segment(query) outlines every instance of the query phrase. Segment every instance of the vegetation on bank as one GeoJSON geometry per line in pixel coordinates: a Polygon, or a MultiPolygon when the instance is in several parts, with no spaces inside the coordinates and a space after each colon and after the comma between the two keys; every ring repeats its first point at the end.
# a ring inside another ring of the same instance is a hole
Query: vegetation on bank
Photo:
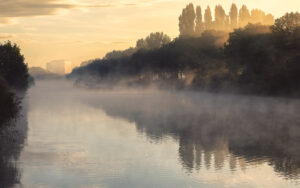
{"type": "Polygon", "coordinates": [[[214,21],[212,14],[210,6],[208,5],[203,14],[201,6],[196,6],[196,10],[191,2],[182,11],[182,13],[179,18],[179,25],[180,37],[190,37],[194,36],[195,37],[200,36],[206,30],[220,30],[229,32],[237,28],[244,27],[250,23],[252,24],[273,25],[274,23],[274,16],[270,14],[266,14],[263,10],[255,9],[249,10],[245,4],[239,10],[237,5],[233,3],[228,14],[227,15],[225,11],[221,5],[216,5],[214,13],[214,21]]]}
{"type": "Polygon", "coordinates": [[[51,72],[40,67],[30,67],[28,70],[28,71],[30,75],[30,76],[34,78],[34,80],[38,80],[55,79],[59,79],[66,78],[62,75],[59,75],[51,72]]]}
{"type": "MultiPolygon", "coordinates": [[[[130,85],[135,84],[147,85],[155,83],[159,86],[181,88],[197,88],[212,91],[236,91],[246,93],[250,93],[268,95],[300,95],[300,50],[300,13],[288,13],[274,22],[274,24],[270,26],[259,24],[249,24],[242,28],[238,28],[229,33],[223,30],[206,30],[201,32],[201,36],[193,36],[181,35],[170,42],[161,38],[170,38],[161,33],[153,33],[145,39],[138,40],[136,47],[128,49],[124,51],[116,51],[109,53],[102,59],[93,60],[86,62],[80,67],[73,70],[69,77],[74,79],[78,82],[89,82],[94,81],[98,84],[107,84],[109,85],[123,83],[130,85]],[[147,41],[146,44],[151,43],[158,44],[151,47],[140,45],[141,41],[147,41]]],[[[193,25],[193,32],[197,29],[196,25],[193,25]]],[[[182,23],[182,15],[178,20],[182,23]]]]}
{"type": "Polygon", "coordinates": [[[0,128],[10,119],[16,116],[17,113],[19,108],[18,106],[18,102],[15,97],[15,96],[9,89],[5,80],[1,78],[0,79],[0,107],[1,105],[0,112],[0,128]]]}
{"type": "Polygon", "coordinates": [[[20,53],[20,49],[17,45],[10,42],[5,42],[7,43],[0,44],[0,128],[11,119],[16,116],[20,107],[19,102],[16,96],[12,90],[25,90],[28,88],[30,81],[32,81],[28,73],[28,68],[24,61],[24,56],[20,53]]]}

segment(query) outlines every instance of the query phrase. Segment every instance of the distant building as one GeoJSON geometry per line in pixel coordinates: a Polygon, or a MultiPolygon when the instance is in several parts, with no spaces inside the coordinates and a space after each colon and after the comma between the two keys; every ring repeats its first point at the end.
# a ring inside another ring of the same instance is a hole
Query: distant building
{"type": "Polygon", "coordinates": [[[48,71],[53,73],[62,75],[70,72],[71,70],[71,63],[70,61],[62,60],[54,60],[56,61],[52,61],[48,63],[47,62],[46,68],[48,71]]]}

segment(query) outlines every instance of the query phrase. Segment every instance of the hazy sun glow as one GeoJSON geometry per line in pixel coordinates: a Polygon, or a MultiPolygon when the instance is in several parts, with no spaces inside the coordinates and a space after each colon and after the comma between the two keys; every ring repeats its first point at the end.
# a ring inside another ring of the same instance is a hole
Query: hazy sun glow
{"type": "Polygon", "coordinates": [[[299,11],[300,4],[300,0],[289,0],[285,1],[279,0],[203,0],[199,1],[183,0],[82,0],[44,0],[40,1],[32,0],[11,0],[9,1],[1,0],[0,3],[1,10],[0,15],[0,41],[10,40],[20,45],[23,53],[29,66],[39,66],[44,67],[47,62],[58,59],[66,59],[72,61],[74,67],[85,60],[102,57],[105,53],[114,49],[124,49],[134,44],[137,39],[144,37],[151,32],[161,31],[173,37],[178,36],[178,17],[185,5],[191,2],[204,8],[209,4],[213,9],[216,4],[221,4],[227,12],[234,1],[240,8],[245,3],[249,9],[256,8],[262,9],[267,13],[273,14],[276,18],[282,16],[285,12],[299,11]]]}

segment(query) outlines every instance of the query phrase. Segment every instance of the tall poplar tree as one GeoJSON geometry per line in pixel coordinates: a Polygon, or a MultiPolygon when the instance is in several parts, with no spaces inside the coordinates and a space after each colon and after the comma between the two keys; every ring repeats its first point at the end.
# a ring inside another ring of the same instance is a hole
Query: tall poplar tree
{"type": "Polygon", "coordinates": [[[204,17],[205,23],[205,28],[207,29],[211,29],[212,23],[212,19],[211,10],[209,6],[208,5],[205,11],[204,17]]]}
{"type": "Polygon", "coordinates": [[[215,29],[219,30],[223,30],[224,29],[226,16],[225,12],[222,6],[221,5],[217,5],[215,8],[215,29]]]}
{"type": "Polygon", "coordinates": [[[233,29],[237,27],[238,25],[238,9],[236,5],[237,4],[232,4],[229,15],[230,17],[230,24],[233,29]]]}
{"type": "Polygon", "coordinates": [[[191,3],[190,2],[182,11],[182,13],[179,18],[179,26],[180,36],[193,36],[195,33],[195,22],[196,14],[194,9],[194,5],[191,3]]]}
{"type": "Polygon", "coordinates": [[[239,12],[239,26],[242,27],[246,26],[250,21],[251,16],[250,15],[248,8],[247,9],[246,5],[243,5],[239,12]]]}
{"type": "Polygon", "coordinates": [[[200,6],[197,6],[196,9],[196,19],[195,24],[196,22],[195,30],[195,34],[199,36],[200,34],[201,36],[201,34],[204,29],[204,27],[202,17],[202,11],[200,6]]]}

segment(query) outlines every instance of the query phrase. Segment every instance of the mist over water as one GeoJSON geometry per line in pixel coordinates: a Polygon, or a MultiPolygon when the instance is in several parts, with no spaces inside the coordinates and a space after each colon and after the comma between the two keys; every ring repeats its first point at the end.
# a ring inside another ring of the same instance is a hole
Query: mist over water
{"type": "MultiPolygon", "coordinates": [[[[220,94],[214,94],[188,91],[163,91],[155,89],[125,88],[90,90],[74,87],[71,82],[61,81],[37,81],[36,86],[30,89],[27,94],[28,105],[26,109],[25,118],[28,123],[28,131],[24,129],[24,133],[27,137],[24,149],[22,142],[17,157],[10,157],[15,159],[16,186],[25,187],[200,187],[296,187],[300,185],[300,126],[299,122],[300,100],[296,99],[274,98],[220,94]]],[[[10,164],[8,158],[3,158],[6,164],[10,164]]]]}

